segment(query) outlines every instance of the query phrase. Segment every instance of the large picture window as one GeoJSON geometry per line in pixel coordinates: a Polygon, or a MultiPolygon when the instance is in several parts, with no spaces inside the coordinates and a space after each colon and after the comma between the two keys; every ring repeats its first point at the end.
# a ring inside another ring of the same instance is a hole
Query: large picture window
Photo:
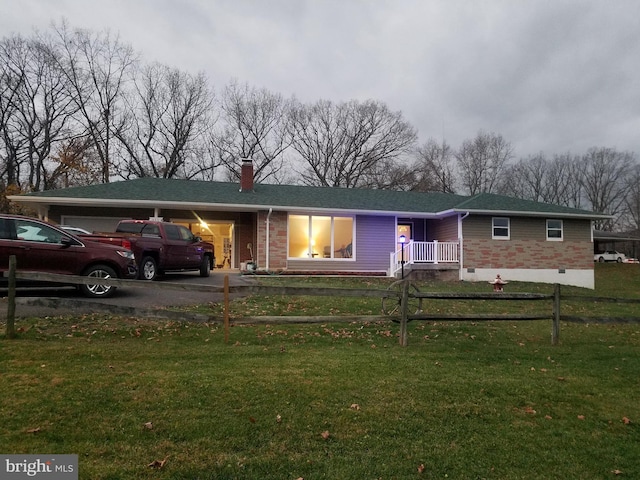
{"type": "Polygon", "coordinates": [[[353,258],[354,254],[353,246],[354,226],[354,219],[349,217],[302,215],[289,215],[289,235],[288,254],[289,258],[321,259],[344,258],[353,258]]]}

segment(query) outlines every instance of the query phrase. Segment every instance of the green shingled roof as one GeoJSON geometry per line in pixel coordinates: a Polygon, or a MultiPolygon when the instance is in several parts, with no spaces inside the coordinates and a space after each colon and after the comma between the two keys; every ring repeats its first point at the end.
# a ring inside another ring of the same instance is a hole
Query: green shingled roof
{"type": "Polygon", "coordinates": [[[510,212],[552,214],[585,215],[595,217],[609,217],[606,215],[595,214],[592,212],[558,205],[535,202],[501,195],[483,193],[468,198],[456,205],[455,210],[462,211],[497,212],[503,211],[510,212]]]}
{"type": "Polygon", "coordinates": [[[306,209],[318,209],[377,212],[428,214],[434,215],[457,211],[473,211],[478,213],[507,212],[529,214],[553,214],[596,218],[601,216],[592,212],[489,194],[482,194],[471,197],[442,193],[401,192],[386,190],[335,188],[286,185],[256,184],[253,191],[240,191],[238,183],[217,182],[154,178],[141,178],[133,180],[31,193],[10,198],[15,201],[29,203],[35,202],[48,203],[70,203],[74,200],[95,200],[94,205],[98,206],[108,200],[110,205],[119,200],[134,203],[170,202],[227,206],[232,205],[249,210],[272,208],[291,210],[306,209]]]}

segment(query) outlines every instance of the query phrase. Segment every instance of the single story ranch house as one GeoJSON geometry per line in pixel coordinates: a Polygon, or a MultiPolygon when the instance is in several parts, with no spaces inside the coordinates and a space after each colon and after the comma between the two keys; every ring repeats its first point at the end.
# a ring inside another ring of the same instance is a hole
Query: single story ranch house
{"type": "Polygon", "coordinates": [[[253,184],[253,163],[244,160],[240,183],[147,178],[11,196],[9,200],[31,207],[44,220],[86,228],[91,231],[112,231],[119,220],[159,218],[188,226],[192,232],[215,244],[216,267],[222,269],[247,269],[294,274],[414,275],[443,275],[465,281],[491,281],[500,273],[502,280],[556,283],[594,288],[594,277],[592,220],[608,217],[588,211],[489,194],[468,197],[452,194],[260,184],[253,184]]]}

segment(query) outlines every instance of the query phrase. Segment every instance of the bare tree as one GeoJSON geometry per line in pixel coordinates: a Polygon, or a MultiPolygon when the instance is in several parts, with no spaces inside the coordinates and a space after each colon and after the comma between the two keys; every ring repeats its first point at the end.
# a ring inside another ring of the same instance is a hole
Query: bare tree
{"type": "Polygon", "coordinates": [[[583,199],[581,177],[582,173],[580,163],[580,158],[571,154],[557,155],[550,159],[542,152],[507,166],[500,185],[499,193],[515,197],[534,201],[567,206],[580,209],[583,199]]]}
{"type": "Polygon", "coordinates": [[[333,186],[356,188],[366,188],[380,183],[379,177],[386,173],[381,167],[386,162],[394,161],[411,150],[416,140],[416,133],[414,128],[402,118],[401,112],[392,112],[382,103],[371,100],[364,102],[352,101],[338,105],[324,99],[312,105],[298,104],[292,113],[291,131],[293,147],[307,164],[302,173],[303,182],[308,185],[333,186]]]}
{"type": "MultiPolygon", "coordinates": [[[[594,148],[590,149],[582,158],[583,175],[582,182],[584,193],[593,211],[618,216],[623,213],[630,185],[629,179],[634,163],[634,158],[632,154],[627,152],[619,152],[611,148],[594,148]]],[[[598,220],[595,227],[604,230],[613,230],[617,220],[598,220]]]]}
{"type": "Polygon", "coordinates": [[[453,152],[451,148],[445,141],[439,142],[431,137],[428,141],[417,149],[417,154],[418,160],[414,167],[416,174],[416,184],[413,190],[424,191],[434,191],[448,193],[455,193],[455,168],[453,152]]]}
{"type": "Polygon", "coordinates": [[[122,145],[121,155],[125,158],[122,167],[122,175],[126,178],[132,177],[192,178],[202,173],[196,159],[202,152],[199,145],[204,144],[204,138],[209,126],[209,117],[212,107],[212,96],[205,76],[201,73],[195,76],[158,64],[154,64],[142,69],[135,81],[135,91],[127,101],[129,113],[126,117],[126,124],[116,134],[122,145]]]}
{"type": "Polygon", "coordinates": [[[584,202],[583,185],[582,178],[584,173],[580,156],[569,153],[554,155],[549,167],[546,179],[546,186],[541,200],[548,203],[566,206],[574,208],[583,208],[584,202]]]}
{"type": "Polygon", "coordinates": [[[245,84],[241,86],[234,80],[223,90],[220,100],[220,111],[219,128],[210,135],[210,155],[213,164],[224,168],[226,179],[233,181],[240,179],[241,163],[243,158],[253,159],[255,181],[280,183],[285,165],[284,153],[290,145],[288,130],[289,112],[292,102],[284,100],[281,95],[272,93],[264,89],[256,89],[245,84]]]}
{"type": "Polygon", "coordinates": [[[509,165],[505,167],[505,174],[500,182],[499,193],[519,198],[537,201],[543,201],[547,180],[549,168],[549,162],[542,152],[538,154],[521,160],[516,163],[509,165]]]}
{"type": "Polygon", "coordinates": [[[0,43],[0,107],[1,151],[2,169],[0,173],[0,178],[5,180],[5,188],[18,184],[20,180],[19,170],[20,164],[20,152],[24,149],[25,140],[20,131],[18,119],[19,115],[20,93],[27,81],[26,63],[27,51],[26,41],[18,35],[10,38],[3,39],[0,43]]]}
{"type": "Polygon", "coordinates": [[[416,190],[417,179],[414,166],[410,165],[408,161],[403,161],[399,159],[384,159],[374,165],[367,175],[366,182],[361,188],[366,188],[382,190],[411,191],[416,190]]]}
{"type": "Polygon", "coordinates": [[[628,191],[625,200],[625,213],[623,227],[632,230],[640,231],[640,164],[635,163],[628,177],[628,191]]]}
{"type": "Polygon", "coordinates": [[[3,119],[0,124],[3,135],[8,161],[7,179],[9,183],[21,184],[24,191],[49,189],[46,183],[47,164],[51,150],[56,144],[66,139],[70,134],[68,127],[75,108],[67,93],[66,79],[53,60],[55,54],[50,45],[38,39],[24,39],[19,36],[0,42],[0,57],[4,75],[8,83],[3,82],[8,91],[9,97],[0,101],[0,109],[3,119]]]}
{"type": "Polygon", "coordinates": [[[122,94],[136,59],[131,46],[121,43],[118,36],[112,37],[109,31],[95,34],[85,30],[78,29],[71,31],[64,20],[61,25],[53,27],[57,40],[57,45],[60,55],[58,59],[59,67],[66,75],[69,82],[69,93],[76,104],[79,112],[79,120],[85,130],[81,136],[88,136],[92,141],[102,169],[101,181],[105,183],[110,181],[112,174],[112,141],[122,126],[122,94]]]}
{"type": "Polygon", "coordinates": [[[510,143],[504,140],[501,135],[493,133],[487,133],[480,131],[473,140],[465,140],[455,155],[461,177],[462,185],[470,196],[480,193],[491,193],[497,190],[507,162],[513,158],[513,151],[510,143]]]}

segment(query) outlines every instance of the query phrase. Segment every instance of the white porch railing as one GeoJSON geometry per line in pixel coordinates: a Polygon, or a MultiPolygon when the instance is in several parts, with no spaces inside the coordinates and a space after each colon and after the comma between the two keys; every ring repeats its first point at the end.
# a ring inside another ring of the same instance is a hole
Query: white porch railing
{"type": "Polygon", "coordinates": [[[405,269],[410,269],[412,264],[421,263],[429,263],[433,264],[446,263],[459,263],[459,242],[441,242],[437,241],[429,242],[420,242],[410,241],[401,248],[390,254],[390,263],[389,276],[394,276],[402,270],[402,262],[404,261],[405,269]]]}

